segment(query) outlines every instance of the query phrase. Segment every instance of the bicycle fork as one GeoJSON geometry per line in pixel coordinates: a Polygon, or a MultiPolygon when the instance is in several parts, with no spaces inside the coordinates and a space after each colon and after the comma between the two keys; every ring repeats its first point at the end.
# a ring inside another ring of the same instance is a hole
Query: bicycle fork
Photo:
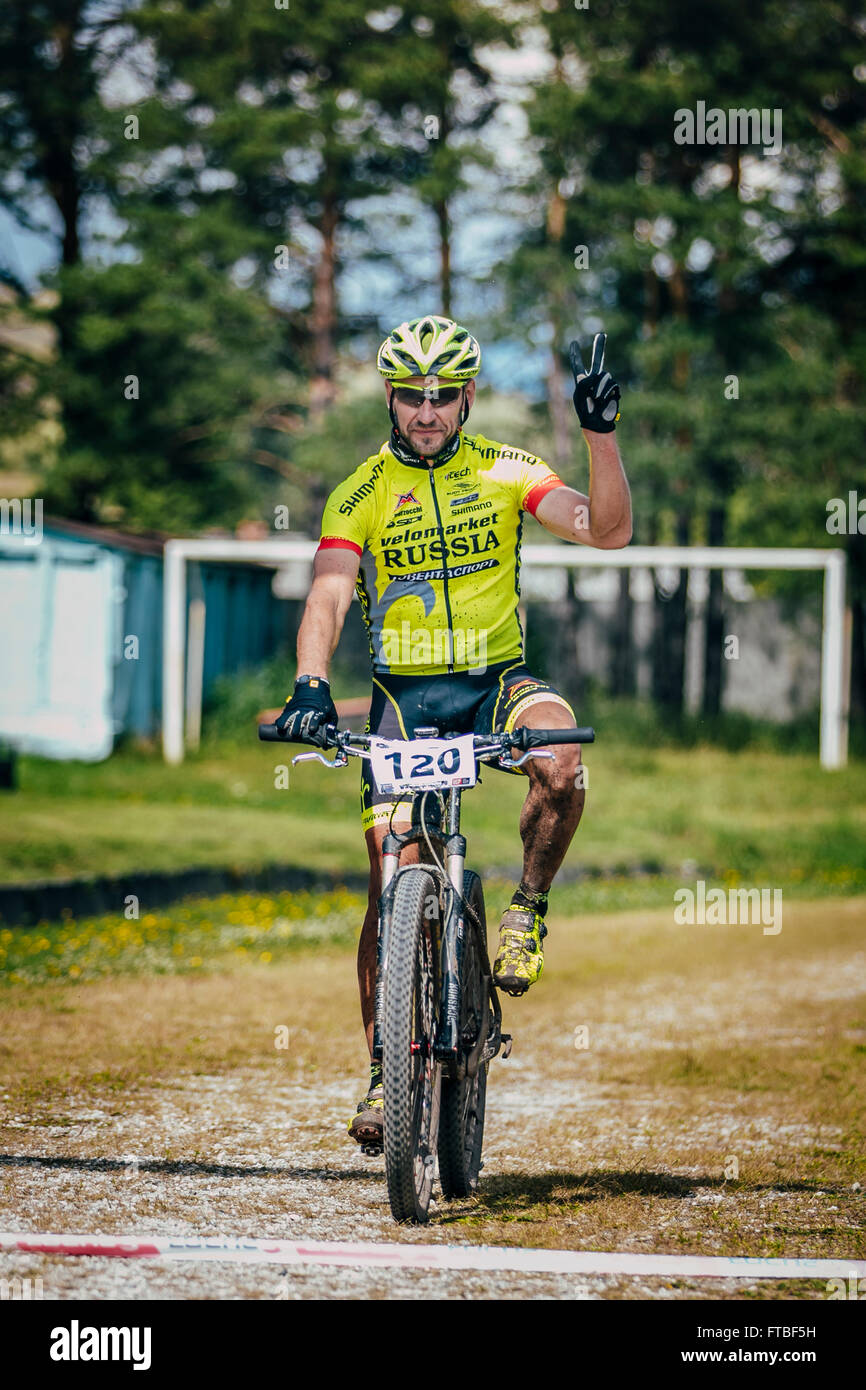
{"type": "Polygon", "coordinates": [[[383,1058],[382,1023],[384,1008],[385,971],[387,963],[391,919],[390,914],[390,888],[397,872],[402,845],[400,838],[390,832],[383,840],[382,886],[377,934],[377,961],[374,1000],[374,1024],[372,1058],[380,1063],[383,1058]]]}

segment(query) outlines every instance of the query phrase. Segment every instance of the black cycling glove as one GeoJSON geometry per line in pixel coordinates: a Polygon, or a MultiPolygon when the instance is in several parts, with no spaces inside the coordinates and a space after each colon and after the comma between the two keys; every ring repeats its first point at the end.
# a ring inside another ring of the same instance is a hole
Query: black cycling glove
{"type": "Polygon", "coordinates": [[[577,340],[572,341],[569,348],[570,362],[576,385],[573,397],[574,406],[582,428],[594,432],[612,432],[619,417],[620,388],[609,373],[603,370],[606,334],[599,333],[594,336],[590,371],[586,372],[577,340]]]}
{"type": "Polygon", "coordinates": [[[300,675],[295,682],[294,693],[275,722],[278,729],[284,732],[282,736],[288,741],[309,743],[325,747],[324,729],[326,725],[338,723],[338,714],[331,698],[329,682],[324,678],[316,676],[300,675]]]}

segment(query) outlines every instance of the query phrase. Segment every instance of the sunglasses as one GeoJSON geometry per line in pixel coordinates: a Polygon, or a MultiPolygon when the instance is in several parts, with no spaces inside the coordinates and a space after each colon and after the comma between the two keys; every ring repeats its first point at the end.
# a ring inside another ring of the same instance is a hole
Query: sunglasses
{"type": "Polygon", "coordinates": [[[435,407],[445,406],[453,403],[458,399],[462,390],[462,386],[435,387],[427,387],[395,386],[393,392],[394,396],[399,403],[420,408],[424,399],[429,399],[435,407]]]}

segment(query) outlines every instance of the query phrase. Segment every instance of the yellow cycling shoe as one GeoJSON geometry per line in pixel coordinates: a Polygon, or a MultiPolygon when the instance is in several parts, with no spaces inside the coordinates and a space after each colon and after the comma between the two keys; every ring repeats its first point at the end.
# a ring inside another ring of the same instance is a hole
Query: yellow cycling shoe
{"type": "Polygon", "coordinates": [[[513,903],[503,915],[500,927],[500,945],[493,969],[493,980],[496,986],[512,996],[522,995],[537,981],[543,970],[543,939],[548,934],[543,918],[539,913],[513,903]]]}

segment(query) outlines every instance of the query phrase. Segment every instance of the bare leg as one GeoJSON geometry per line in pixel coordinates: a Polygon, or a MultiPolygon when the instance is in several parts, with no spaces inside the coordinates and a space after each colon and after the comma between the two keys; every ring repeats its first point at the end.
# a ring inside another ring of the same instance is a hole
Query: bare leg
{"type": "MultiPolygon", "coordinates": [[[[359,941],[357,965],[362,1017],[369,1050],[372,1057],[377,957],[378,901],[381,893],[382,843],[388,831],[387,825],[373,827],[365,833],[370,863],[370,879],[367,909],[359,941]]],[[[413,844],[404,849],[400,862],[401,866],[418,861],[419,845],[413,844]]],[[[395,819],[394,830],[406,830],[408,822],[399,823],[395,819]]]]}
{"type": "MultiPolygon", "coordinates": [[[[555,760],[533,759],[525,764],[530,783],[521,814],[519,827],[524,848],[523,883],[534,892],[547,892],[574,836],[584,808],[585,792],[577,774],[582,761],[580,744],[552,746],[549,751],[555,753],[555,760]]],[[[524,725],[537,728],[573,728],[575,723],[563,706],[551,701],[532,705],[519,720],[517,727],[524,725]]]]}

